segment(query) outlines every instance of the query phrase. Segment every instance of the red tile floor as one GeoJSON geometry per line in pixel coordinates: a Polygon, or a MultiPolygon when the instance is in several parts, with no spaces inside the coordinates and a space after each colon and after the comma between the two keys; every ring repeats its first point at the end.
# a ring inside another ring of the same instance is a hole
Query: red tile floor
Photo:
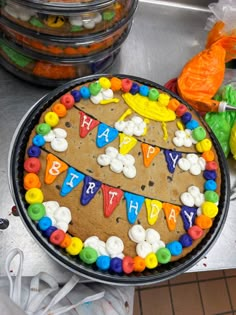
{"type": "Polygon", "coordinates": [[[232,315],[236,315],[236,269],[224,270],[205,272],[193,273],[185,273],[170,280],[156,285],[140,287],[136,288],[135,296],[134,309],[133,315],[222,315],[227,314],[232,315]]]}

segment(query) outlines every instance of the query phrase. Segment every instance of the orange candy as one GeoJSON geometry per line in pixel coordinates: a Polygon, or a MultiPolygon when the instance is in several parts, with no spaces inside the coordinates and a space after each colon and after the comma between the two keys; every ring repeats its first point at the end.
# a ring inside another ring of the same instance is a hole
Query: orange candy
{"type": "Polygon", "coordinates": [[[205,162],[209,162],[214,161],[215,157],[214,152],[211,150],[203,152],[202,157],[207,161],[205,162]]]}
{"type": "Polygon", "coordinates": [[[67,112],[67,111],[66,107],[62,104],[61,103],[57,103],[53,105],[52,110],[54,112],[59,116],[57,117],[62,117],[66,116],[67,112]]]}
{"type": "Polygon", "coordinates": [[[64,248],[68,247],[71,243],[72,242],[71,237],[70,235],[66,233],[63,241],[59,244],[60,246],[60,247],[64,248]]]}
{"type": "Polygon", "coordinates": [[[24,187],[27,191],[28,190],[32,188],[39,188],[41,187],[41,183],[39,177],[34,173],[29,173],[25,175],[24,180],[24,187]]]}
{"type": "Polygon", "coordinates": [[[112,77],[110,81],[111,83],[111,88],[114,92],[117,91],[121,90],[122,84],[120,79],[116,77],[112,77]]]}
{"type": "Polygon", "coordinates": [[[212,225],[212,219],[207,216],[203,214],[201,215],[197,217],[196,216],[195,223],[195,224],[201,228],[202,229],[207,229],[211,227],[212,225]]]}
{"type": "Polygon", "coordinates": [[[134,265],[134,271],[136,272],[140,272],[144,271],[146,267],[145,260],[144,258],[143,260],[143,258],[139,256],[135,256],[133,259],[134,265]]]}
{"type": "Polygon", "coordinates": [[[180,104],[180,103],[177,99],[173,98],[169,101],[169,102],[167,106],[168,108],[169,109],[173,111],[177,111],[176,110],[180,104]]]}

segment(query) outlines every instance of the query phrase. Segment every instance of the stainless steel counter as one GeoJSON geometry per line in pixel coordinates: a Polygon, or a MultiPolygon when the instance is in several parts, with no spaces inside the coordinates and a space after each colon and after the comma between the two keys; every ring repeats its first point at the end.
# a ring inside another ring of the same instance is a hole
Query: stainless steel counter
{"type": "MultiPolygon", "coordinates": [[[[187,60],[204,48],[206,33],[204,29],[209,12],[206,7],[178,6],[172,0],[168,6],[166,1],[146,1],[140,3],[136,14],[131,32],[110,72],[136,75],[163,84],[170,79],[177,76],[187,60]]],[[[11,248],[18,247],[24,251],[25,258],[23,274],[28,276],[43,271],[49,272],[62,282],[67,279],[70,273],[48,256],[34,240],[25,228],[19,217],[13,216],[10,211],[13,203],[8,187],[7,174],[7,165],[8,151],[13,133],[24,114],[36,101],[49,91],[45,88],[35,86],[18,79],[3,69],[0,69],[0,93],[1,97],[0,106],[0,151],[1,155],[0,166],[1,182],[0,217],[9,219],[10,225],[6,230],[0,230],[0,275],[4,275],[4,257],[11,248]]],[[[231,176],[232,196],[228,218],[220,237],[207,255],[195,266],[190,271],[202,271],[218,269],[236,268],[236,219],[234,193],[236,173],[236,162],[229,160],[231,176]]],[[[16,262],[11,266],[14,274],[16,262]]]]}

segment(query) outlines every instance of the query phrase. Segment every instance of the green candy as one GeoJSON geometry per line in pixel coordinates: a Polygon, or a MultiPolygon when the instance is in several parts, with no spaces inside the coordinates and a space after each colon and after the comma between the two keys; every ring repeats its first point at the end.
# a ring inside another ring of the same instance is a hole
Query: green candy
{"type": "Polygon", "coordinates": [[[96,250],[90,247],[86,247],[82,249],[79,255],[81,260],[85,263],[88,264],[92,264],[96,262],[98,255],[96,250]]]}
{"type": "Polygon", "coordinates": [[[43,135],[43,136],[48,134],[51,130],[51,126],[49,124],[45,123],[40,123],[42,124],[37,125],[36,130],[37,134],[43,135]]]}
{"type": "Polygon", "coordinates": [[[72,32],[79,32],[83,30],[84,28],[81,26],[73,25],[70,30],[72,32]]]}
{"type": "Polygon", "coordinates": [[[25,56],[20,53],[17,52],[11,48],[7,45],[6,45],[4,41],[1,40],[0,42],[0,46],[1,48],[11,61],[17,65],[24,68],[25,67],[33,61],[31,58],[25,56]]]}
{"type": "Polygon", "coordinates": [[[32,204],[28,207],[27,211],[30,218],[35,221],[39,221],[42,217],[44,217],[46,213],[45,206],[41,203],[34,203],[36,204],[32,204]]]}
{"type": "Polygon", "coordinates": [[[151,88],[149,91],[148,97],[150,99],[148,100],[155,101],[159,98],[159,91],[155,88],[151,88]]]}
{"type": "Polygon", "coordinates": [[[42,22],[35,17],[32,17],[29,22],[30,24],[36,27],[40,28],[44,28],[45,26],[42,22]]]}
{"type": "Polygon", "coordinates": [[[206,136],[206,132],[205,129],[201,126],[196,127],[195,130],[194,128],[192,132],[192,136],[197,142],[198,140],[198,142],[203,140],[203,138],[204,140],[206,136]]]}
{"type": "Polygon", "coordinates": [[[209,191],[205,191],[204,196],[205,196],[205,200],[213,203],[217,203],[219,201],[219,197],[217,193],[214,191],[213,191],[207,190],[209,191]]]}
{"type": "Polygon", "coordinates": [[[158,262],[159,263],[163,264],[167,264],[171,259],[171,254],[168,248],[160,248],[156,253],[157,258],[158,262]]]}
{"type": "Polygon", "coordinates": [[[93,82],[95,83],[91,83],[89,86],[89,88],[91,95],[95,96],[100,92],[102,87],[101,86],[99,82],[93,82]]]}
{"type": "Polygon", "coordinates": [[[115,12],[113,11],[104,11],[102,14],[102,19],[105,21],[110,21],[114,18],[115,14],[115,12]]]}

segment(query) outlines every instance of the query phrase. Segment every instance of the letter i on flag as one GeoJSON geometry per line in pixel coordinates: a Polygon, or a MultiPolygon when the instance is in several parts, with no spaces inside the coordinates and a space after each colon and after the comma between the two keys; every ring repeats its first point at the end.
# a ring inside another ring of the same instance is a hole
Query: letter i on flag
{"type": "Polygon", "coordinates": [[[108,186],[103,184],[101,188],[102,188],[103,193],[104,207],[104,215],[105,217],[109,217],[113,212],[120,202],[123,196],[123,191],[120,189],[108,186]]]}
{"type": "Polygon", "coordinates": [[[48,154],[46,159],[47,161],[45,175],[44,180],[46,184],[52,184],[57,177],[57,176],[68,169],[68,165],[62,161],[52,154],[48,154]]]}
{"type": "Polygon", "coordinates": [[[125,192],[124,195],[126,202],[127,216],[129,223],[134,224],[137,219],[139,213],[141,209],[145,199],[143,196],[137,195],[131,193],[125,192]]]}
{"type": "Polygon", "coordinates": [[[85,113],[81,111],[79,112],[80,116],[80,137],[82,138],[86,137],[89,132],[97,126],[99,125],[99,121],[96,120],[85,114],[85,113]]]}
{"type": "Polygon", "coordinates": [[[77,171],[74,168],[70,167],[69,167],[67,171],[67,174],[62,186],[60,193],[60,195],[64,197],[65,196],[69,194],[75,187],[79,185],[80,182],[84,179],[85,175],[77,171]]]}

